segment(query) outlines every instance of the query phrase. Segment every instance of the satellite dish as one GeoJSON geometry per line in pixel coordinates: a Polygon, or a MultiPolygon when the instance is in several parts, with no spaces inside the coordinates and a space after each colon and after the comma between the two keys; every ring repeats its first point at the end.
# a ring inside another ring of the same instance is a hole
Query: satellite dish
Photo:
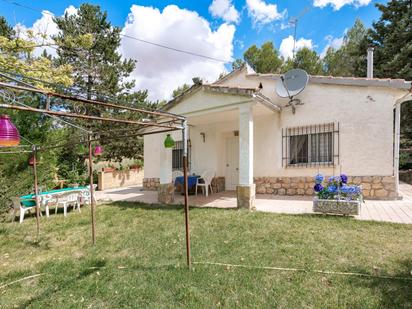
{"type": "Polygon", "coordinates": [[[308,75],[305,70],[299,69],[292,69],[281,76],[281,81],[277,83],[276,90],[277,94],[281,97],[287,98],[288,96],[290,99],[298,94],[303,91],[307,84],[309,79],[308,75]]]}
{"type": "Polygon", "coordinates": [[[277,83],[276,88],[276,93],[281,97],[285,98],[289,98],[290,100],[287,106],[292,106],[293,113],[295,113],[295,105],[299,105],[304,104],[298,99],[292,98],[302,92],[305,88],[307,84],[309,79],[308,75],[305,70],[299,69],[293,69],[280,76],[280,82],[277,83]]]}

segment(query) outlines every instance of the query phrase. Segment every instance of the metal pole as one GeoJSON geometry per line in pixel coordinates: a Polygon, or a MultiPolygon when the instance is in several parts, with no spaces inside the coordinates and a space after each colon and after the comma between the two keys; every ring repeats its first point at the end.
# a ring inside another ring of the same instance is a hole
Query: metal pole
{"type": "Polygon", "coordinates": [[[90,188],[90,200],[91,210],[92,230],[92,241],[93,245],[95,245],[96,239],[96,232],[95,211],[94,191],[93,182],[93,167],[92,146],[92,134],[89,134],[88,138],[89,142],[88,141],[89,151],[89,168],[90,188]]]}
{"type": "Polygon", "coordinates": [[[190,234],[189,215],[188,192],[188,175],[187,168],[188,166],[187,161],[188,153],[187,122],[185,119],[183,122],[183,146],[184,144],[183,151],[183,165],[184,187],[184,200],[185,220],[186,242],[186,251],[187,265],[189,269],[191,266],[190,239],[190,234]]]}
{"type": "Polygon", "coordinates": [[[36,211],[36,219],[37,233],[37,237],[39,236],[40,228],[39,218],[40,212],[40,208],[38,196],[38,186],[37,167],[37,160],[36,156],[37,154],[37,150],[36,146],[33,146],[33,150],[32,152],[33,158],[33,162],[34,182],[35,195],[36,211]]]}

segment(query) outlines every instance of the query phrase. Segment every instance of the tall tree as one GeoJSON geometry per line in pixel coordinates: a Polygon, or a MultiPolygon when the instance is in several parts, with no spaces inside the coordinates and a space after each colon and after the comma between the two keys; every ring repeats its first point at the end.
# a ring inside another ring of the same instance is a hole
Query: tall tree
{"type": "Polygon", "coordinates": [[[327,52],[323,60],[324,64],[325,73],[329,75],[338,76],[366,76],[366,58],[367,44],[366,40],[367,30],[360,19],[357,19],[353,25],[344,36],[342,46],[337,49],[330,47],[327,52]]]}
{"type": "MultiPolygon", "coordinates": [[[[63,17],[56,17],[55,21],[60,33],[53,38],[58,45],[58,62],[73,65],[74,85],[86,94],[88,99],[107,100],[124,105],[153,109],[152,103],[147,102],[147,91],[132,91],[135,82],[128,79],[135,66],[135,61],[131,59],[123,59],[118,51],[120,44],[120,28],[114,26],[109,22],[106,11],[103,12],[98,5],[82,4],[76,14],[70,15],[66,13],[63,17]]],[[[140,157],[142,148],[142,141],[134,139],[130,142],[125,138],[119,141],[110,140],[111,134],[102,134],[102,142],[105,148],[104,158],[119,160],[123,157],[140,157]]],[[[109,131],[113,129],[113,125],[103,124],[96,124],[82,121],[82,125],[96,132],[101,131],[109,131]]],[[[148,116],[146,115],[114,110],[109,113],[119,118],[137,119],[148,116]]],[[[102,108],[86,106],[85,109],[89,114],[102,115],[108,111],[102,108]]],[[[118,125],[119,129],[133,128],[118,125]]]]}
{"type": "Polygon", "coordinates": [[[294,59],[288,59],[285,63],[283,67],[283,71],[285,72],[291,69],[295,68],[299,68],[305,70],[308,74],[315,75],[319,75],[323,74],[323,67],[322,62],[319,56],[316,52],[306,47],[304,47],[297,51],[294,59]]]}
{"type": "Polygon", "coordinates": [[[182,86],[180,86],[174,90],[173,89],[172,97],[175,98],[180,95],[182,94],[191,87],[189,84],[184,83],[182,86]]]}
{"type": "MultiPolygon", "coordinates": [[[[42,56],[36,57],[33,51],[38,44],[30,38],[26,39],[17,38],[4,18],[0,16],[0,65],[1,71],[5,71],[9,74],[21,74],[23,81],[31,83],[38,87],[57,91],[50,84],[30,79],[26,77],[46,80],[50,82],[69,86],[73,83],[70,74],[72,68],[68,65],[56,65],[51,59],[42,56]]],[[[32,171],[28,167],[28,154],[22,154],[6,155],[1,153],[0,158],[0,214],[7,209],[10,197],[22,195],[31,191],[33,184],[32,171]]],[[[59,139],[54,140],[52,136],[55,129],[55,123],[49,118],[35,113],[25,112],[1,111],[11,116],[12,120],[19,130],[21,136],[37,144],[53,144],[61,141],[59,139]]],[[[52,185],[54,177],[57,173],[57,150],[42,153],[43,158],[42,163],[38,170],[39,182],[44,186],[52,185]]],[[[0,97],[0,103],[11,104],[10,99],[14,97],[24,104],[36,107],[45,103],[41,95],[27,94],[25,98],[18,99],[24,93],[20,92],[14,93],[12,89],[2,89],[6,95],[0,97]]],[[[10,82],[7,78],[1,77],[0,82],[10,82]]]]}
{"type": "Polygon", "coordinates": [[[377,8],[381,11],[382,14],[379,20],[372,25],[372,29],[369,31],[368,38],[370,42],[375,47],[375,73],[377,77],[401,78],[412,81],[412,4],[410,0],[392,0],[385,4],[376,4],[377,8]]]}
{"type": "Polygon", "coordinates": [[[278,50],[274,47],[272,42],[268,41],[263,44],[260,48],[254,45],[247,49],[244,55],[244,59],[259,73],[279,73],[281,69],[283,61],[279,56],[278,50]]]}
{"type": "Polygon", "coordinates": [[[8,24],[6,19],[2,16],[0,16],[0,36],[3,36],[9,39],[10,39],[14,36],[15,32],[12,27],[8,24]]]}
{"type": "Polygon", "coordinates": [[[120,35],[121,29],[112,25],[107,18],[107,12],[102,12],[99,6],[88,4],[82,4],[75,15],[66,13],[63,17],[57,17],[54,19],[60,32],[53,38],[58,45],[57,55],[60,63],[72,65],[75,85],[85,91],[88,98],[94,98],[97,94],[112,95],[116,95],[133,87],[133,83],[124,80],[131,74],[135,66],[135,61],[130,59],[122,59],[121,55],[117,51],[120,44],[120,35]]]}

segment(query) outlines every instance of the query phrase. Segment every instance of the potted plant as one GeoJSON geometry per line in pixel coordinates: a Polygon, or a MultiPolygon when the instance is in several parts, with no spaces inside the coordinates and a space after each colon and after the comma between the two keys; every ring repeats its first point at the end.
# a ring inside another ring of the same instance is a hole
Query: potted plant
{"type": "Polygon", "coordinates": [[[360,186],[348,184],[348,177],[343,174],[336,176],[329,177],[327,181],[324,181],[324,177],[320,174],[315,176],[315,187],[314,185],[315,197],[313,203],[313,212],[322,213],[346,215],[359,215],[360,206],[363,201],[362,191],[360,186]]]}
{"type": "Polygon", "coordinates": [[[115,171],[115,167],[112,165],[108,165],[110,166],[105,167],[102,169],[104,173],[105,172],[111,172],[115,171]]]}
{"type": "Polygon", "coordinates": [[[130,164],[130,169],[139,170],[140,170],[142,166],[142,162],[139,158],[138,160],[135,160],[131,166],[130,164]]]}

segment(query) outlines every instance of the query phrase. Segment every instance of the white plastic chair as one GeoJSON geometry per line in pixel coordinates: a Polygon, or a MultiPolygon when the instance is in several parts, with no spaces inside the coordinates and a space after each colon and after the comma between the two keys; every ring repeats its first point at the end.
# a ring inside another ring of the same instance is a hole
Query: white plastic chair
{"type": "Polygon", "coordinates": [[[64,210],[64,215],[66,218],[67,214],[67,209],[69,206],[73,206],[73,210],[75,210],[77,207],[80,213],[80,205],[78,201],[78,193],[69,193],[67,194],[61,195],[58,200],[58,201],[55,213],[57,214],[58,207],[63,206],[64,210]]]}
{"type": "Polygon", "coordinates": [[[213,189],[211,185],[211,183],[215,175],[214,171],[210,170],[206,170],[197,180],[196,183],[196,194],[197,196],[198,188],[198,187],[202,187],[202,191],[206,193],[206,196],[208,196],[209,191],[209,187],[210,185],[210,190],[213,195],[213,189]]]}
{"type": "MultiPolygon", "coordinates": [[[[14,222],[16,216],[16,212],[19,211],[20,213],[20,218],[19,222],[22,223],[26,212],[36,208],[36,205],[30,206],[22,206],[21,201],[22,200],[18,197],[12,197],[11,199],[13,203],[13,215],[12,222],[14,222]]],[[[41,211],[40,214],[41,216],[41,211]]]]}

